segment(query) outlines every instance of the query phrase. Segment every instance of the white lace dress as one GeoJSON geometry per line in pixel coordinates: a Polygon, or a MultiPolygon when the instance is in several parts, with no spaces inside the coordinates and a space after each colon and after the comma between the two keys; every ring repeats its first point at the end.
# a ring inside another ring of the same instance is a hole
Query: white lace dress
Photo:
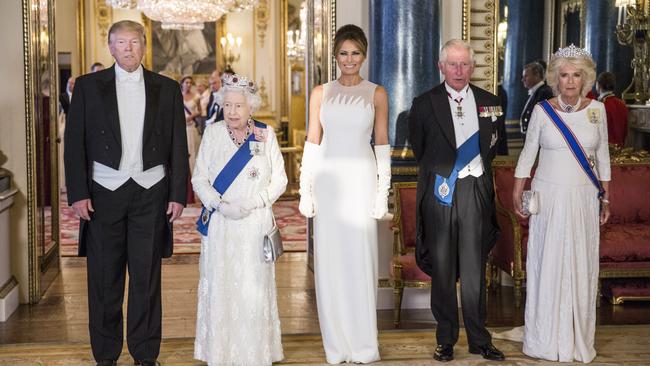
{"type": "MultiPolygon", "coordinates": [[[[531,216],[530,221],[526,268],[527,275],[524,342],[523,352],[532,357],[565,362],[575,361],[589,362],[595,357],[594,340],[596,317],[597,284],[599,269],[599,202],[597,198],[597,190],[578,164],[560,133],[539,104],[533,110],[524,148],[519,158],[515,174],[519,178],[529,177],[539,149],[539,161],[531,188],[539,193],[539,214],[531,216]]],[[[592,158],[601,181],[610,181],[610,166],[605,109],[602,103],[593,100],[587,108],[573,113],[558,112],[582,145],[587,155],[592,158]],[[597,113],[599,118],[590,118],[588,113],[597,113]]]]}
{"type": "Polygon", "coordinates": [[[367,363],[379,360],[376,318],[377,274],[377,222],[371,215],[377,184],[377,171],[376,162],[370,142],[374,124],[374,96],[376,85],[365,80],[356,86],[346,87],[335,81],[324,85],[320,116],[323,132],[321,145],[322,157],[314,176],[314,203],[315,207],[314,228],[314,259],[315,281],[319,320],[327,362],[333,364],[344,362],[360,362],[367,363]]]}
{"type": "MultiPolygon", "coordinates": [[[[200,271],[195,349],[194,357],[211,365],[238,365],[255,366],[268,365],[283,359],[280,323],[277,305],[274,264],[264,262],[262,256],[263,237],[272,227],[272,205],[285,190],[287,182],[283,159],[273,130],[268,126],[268,137],[262,149],[262,154],[253,156],[223,196],[226,201],[240,199],[261,193],[266,204],[264,208],[256,209],[248,216],[240,220],[231,220],[218,213],[212,215],[207,237],[202,237],[200,261],[199,267],[200,271]]],[[[200,148],[192,181],[195,192],[204,204],[213,200],[217,194],[211,183],[237,150],[228,133],[225,122],[221,121],[206,128],[200,148]]]]}

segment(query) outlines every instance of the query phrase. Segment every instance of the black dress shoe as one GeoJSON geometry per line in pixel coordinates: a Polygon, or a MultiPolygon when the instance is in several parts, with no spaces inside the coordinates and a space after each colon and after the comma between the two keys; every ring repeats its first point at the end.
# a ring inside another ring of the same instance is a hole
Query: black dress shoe
{"type": "Polygon", "coordinates": [[[136,361],[135,360],[134,365],[139,366],[160,366],[160,364],[158,361],[154,360],[142,360],[140,361],[136,361]]]}
{"type": "Polygon", "coordinates": [[[505,360],[504,354],[495,347],[492,343],[488,343],[488,344],[480,346],[469,346],[469,352],[473,354],[479,354],[485,359],[495,361],[501,361],[505,360]]]}
{"type": "Polygon", "coordinates": [[[116,366],[117,364],[118,363],[114,360],[101,360],[96,363],[97,366],[116,366]]]}
{"type": "Polygon", "coordinates": [[[445,344],[443,345],[437,345],[436,349],[435,350],[433,358],[438,361],[443,362],[447,362],[453,360],[453,345],[449,344],[445,344]]]}

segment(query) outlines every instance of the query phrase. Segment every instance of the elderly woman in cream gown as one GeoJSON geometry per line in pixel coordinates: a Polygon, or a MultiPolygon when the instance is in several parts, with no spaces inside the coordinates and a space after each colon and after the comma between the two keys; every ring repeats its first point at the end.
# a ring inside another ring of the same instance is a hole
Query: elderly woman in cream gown
{"type": "Polygon", "coordinates": [[[272,128],[253,121],[250,114],[262,103],[253,84],[243,77],[235,75],[224,78],[224,84],[217,95],[218,104],[223,105],[225,120],[210,125],[206,128],[196,163],[192,181],[196,193],[205,207],[213,211],[207,235],[202,237],[199,269],[200,273],[195,348],[194,358],[207,362],[209,366],[220,365],[261,366],[282,360],[281,331],[277,305],[274,263],[264,262],[262,246],[264,236],[274,226],[272,205],[285,190],[287,182],[282,155],[272,128]],[[222,196],[213,187],[214,180],[242,144],[252,144],[251,157],[222,196]],[[252,133],[256,141],[247,141],[252,133]]]}

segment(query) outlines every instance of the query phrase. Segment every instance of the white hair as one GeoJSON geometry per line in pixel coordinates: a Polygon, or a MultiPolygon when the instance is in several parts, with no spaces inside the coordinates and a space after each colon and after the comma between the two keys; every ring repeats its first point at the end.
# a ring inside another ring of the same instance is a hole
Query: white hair
{"type": "Polygon", "coordinates": [[[223,105],[225,94],[229,92],[235,92],[243,94],[246,97],[247,103],[252,113],[256,111],[260,108],[262,104],[262,100],[260,96],[256,93],[252,93],[245,88],[241,87],[226,85],[222,85],[222,87],[216,92],[215,96],[215,100],[219,105],[223,105]]]}
{"type": "Polygon", "coordinates": [[[460,39],[451,39],[444,44],[440,52],[439,58],[439,62],[446,62],[447,58],[447,50],[451,48],[462,48],[466,49],[469,53],[471,63],[474,64],[475,62],[475,53],[473,49],[470,44],[460,39]]]}

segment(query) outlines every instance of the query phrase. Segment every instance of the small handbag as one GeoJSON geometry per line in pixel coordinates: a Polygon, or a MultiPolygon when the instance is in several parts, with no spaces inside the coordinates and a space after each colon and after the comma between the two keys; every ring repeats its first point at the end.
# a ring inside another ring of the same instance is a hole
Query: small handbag
{"type": "Polygon", "coordinates": [[[525,190],[522,194],[522,212],[526,215],[533,215],[538,213],[539,209],[539,197],[538,192],[530,190],[525,190]]]}
{"type": "Polygon", "coordinates": [[[271,230],[264,236],[263,243],[262,251],[263,257],[265,262],[275,262],[284,252],[280,231],[276,223],[274,215],[273,218],[273,226],[271,230]]]}

